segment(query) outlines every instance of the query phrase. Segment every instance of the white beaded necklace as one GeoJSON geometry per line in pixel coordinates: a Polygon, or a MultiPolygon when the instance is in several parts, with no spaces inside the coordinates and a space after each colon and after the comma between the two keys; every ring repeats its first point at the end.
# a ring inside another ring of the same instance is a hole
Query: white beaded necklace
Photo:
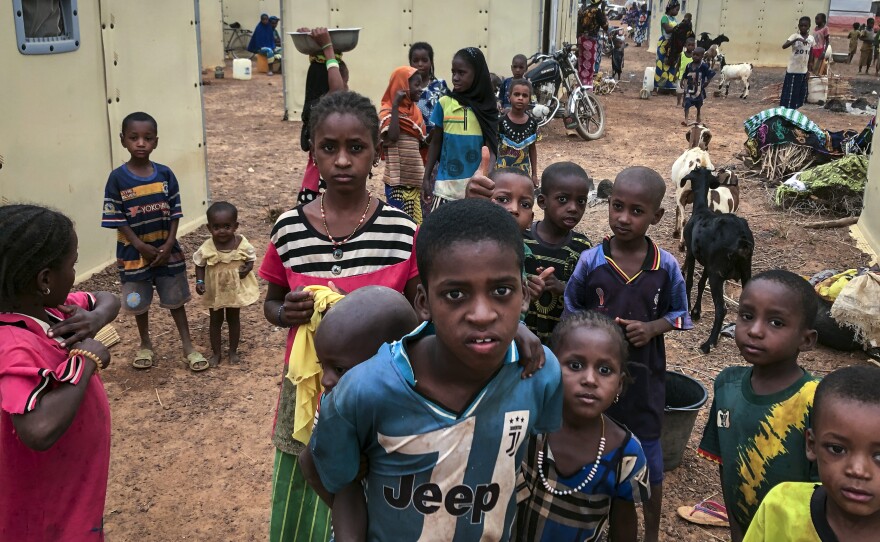
{"type": "Polygon", "coordinates": [[[594,477],[596,473],[604,451],[606,441],[605,438],[605,429],[604,416],[601,416],[602,424],[602,433],[599,442],[597,456],[595,461],[588,475],[578,486],[573,489],[563,490],[558,490],[550,486],[544,473],[543,463],[544,455],[543,450],[539,450],[537,463],[538,471],[543,486],[549,493],[559,496],[564,496],[581,491],[594,477]]]}

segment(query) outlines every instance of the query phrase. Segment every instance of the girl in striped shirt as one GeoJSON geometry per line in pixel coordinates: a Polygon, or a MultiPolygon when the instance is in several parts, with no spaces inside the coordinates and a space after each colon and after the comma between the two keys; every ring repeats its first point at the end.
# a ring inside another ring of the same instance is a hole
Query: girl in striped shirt
{"type": "MultiPolygon", "coordinates": [[[[258,274],[269,282],[264,308],[264,315],[270,323],[289,329],[282,374],[287,375],[289,359],[298,326],[309,321],[314,311],[313,298],[303,288],[309,285],[333,285],[346,293],[367,285],[385,286],[402,293],[411,301],[415,295],[418,279],[414,250],[416,225],[406,213],[386,204],[367,191],[367,180],[372,168],[378,164],[379,138],[379,119],[371,100],[355,93],[344,91],[325,95],[310,111],[310,138],[315,165],[328,186],[322,195],[281,215],[272,229],[270,242],[258,274]]],[[[276,451],[272,506],[270,520],[270,540],[328,540],[330,532],[330,511],[308,486],[297,464],[297,457],[305,444],[292,437],[295,406],[295,384],[283,377],[273,436],[276,451]]]]}

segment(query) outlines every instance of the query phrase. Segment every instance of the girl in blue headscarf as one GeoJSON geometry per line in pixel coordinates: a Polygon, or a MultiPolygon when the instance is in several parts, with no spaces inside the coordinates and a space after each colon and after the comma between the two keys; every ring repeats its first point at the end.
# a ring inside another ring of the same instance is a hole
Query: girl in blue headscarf
{"type": "MultiPolygon", "coordinates": [[[[267,13],[262,13],[259,22],[254,31],[248,46],[248,51],[265,56],[270,65],[277,61],[281,61],[281,49],[280,44],[276,38],[277,17],[270,17],[267,13]]],[[[268,76],[274,73],[270,70],[268,76]]]]}

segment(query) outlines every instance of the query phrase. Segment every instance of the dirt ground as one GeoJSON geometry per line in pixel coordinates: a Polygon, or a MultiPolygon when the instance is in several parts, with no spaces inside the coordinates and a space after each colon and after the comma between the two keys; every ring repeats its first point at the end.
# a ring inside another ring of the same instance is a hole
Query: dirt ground
{"type": "MultiPolygon", "coordinates": [[[[269,437],[280,378],[285,332],[266,322],[259,304],[244,309],[241,352],[244,362],[194,374],[186,368],[175,329],[167,311],[155,310],[152,328],[159,364],[148,371],[137,371],[129,365],[138,344],[134,318],[120,317],[116,324],[123,342],[113,349],[113,365],[103,374],[113,414],[113,442],[106,512],[106,532],[113,541],[225,540],[266,540],[273,456],[269,437]]],[[[266,247],[273,211],[292,208],[307,155],[299,150],[299,122],[283,122],[282,79],[258,74],[250,81],[206,79],[205,101],[211,198],[234,202],[240,210],[241,232],[263,253],[266,247]]],[[[653,53],[642,48],[627,48],[624,82],[618,92],[600,98],[606,108],[608,129],[603,139],[591,143],[565,137],[560,121],[553,121],[539,144],[539,165],[570,159],[586,168],[597,182],[631,165],[649,165],[668,178],[672,163],[686,147],[680,112],[672,97],[659,96],[643,102],[638,95],[643,67],[653,63],[653,53]]],[[[813,218],[781,212],[770,205],[770,192],[755,180],[743,182],[740,215],[748,219],[757,241],[754,272],[780,266],[806,275],[829,268],[844,269],[868,263],[867,257],[856,248],[845,230],[803,230],[798,224],[813,218]]],[[[662,529],[666,540],[690,541],[727,540],[726,530],[690,526],[675,515],[677,507],[721,494],[716,469],[693,454],[705,421],[705,409],[699,417],[681,467],[667,474],[662,529]]],[[[708,98],[703,114],[714,135],[710,149],[715,165],[734,164],[744,142],[743,119],[773,105],[765,87],[782,82],[784,69],[756,69],[750,99],[735,99],[736,83],[729,99],[708,98]]],[[[713,377],[724,367],[741,362],[733,340],[724,337],[708,357],[695,348],[707,337],[712,318],[703,318],[692,332],[668,334],[669,367],[695,377],[711,390],[713,377]]],[[[867,359],[862,353],[843,353],[820,348],[801,357],[806,368],[819,374],[867,359]]],[[[828,130],[862,129],[869,118],[833,113],[807,105],[801,111],[828,130]]],[[[195,300],[187,310],[196,344],[208,353],[208,312],[195,300]]],[[[606,207],[589,208],[579,228],[596,241],[608,233],[606,207]]],[[[672,251],[673,188],[666,197],[667,216],[650,235],[664,247],[672,251]]],[[[858,93],[872,91],[880,80],[872,76],[854,77],[855,66],[836,65],[858,93]]],[[[79,286],[84,289],[120,290],[115,272],[109,269],[79,286]]],[[[202,230],[181,239],[188,255],[208,236],[202,230]]],[[[712,316],[708,295],[703,314],[712,316]]],[[[731,286],[727,293],[737,298],[740,289],[731,286]]],[[[438,66],[437,74],[447,74],[448,66],[438,66]]],[[[373,194],[381,194],[381,187],[374,183],[373,194]]],[[[162,162],[161,148],[153,158],[162,162]]]]}

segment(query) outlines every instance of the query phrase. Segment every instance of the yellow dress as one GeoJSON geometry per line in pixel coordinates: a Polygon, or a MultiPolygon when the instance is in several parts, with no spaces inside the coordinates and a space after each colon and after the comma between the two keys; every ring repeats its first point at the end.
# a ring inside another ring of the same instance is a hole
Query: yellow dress
{"type": "Polygon", "coordinates": [[[205,268],[205,293],[202,297],[202,302],[211,309],[238,308],[254,304],[259,298],[259,287],[254,272],[249,272],[243,279],[239,277],[239,270],[245,263],[256,259],[255,249],[244,236],[240,236],[241,240],[237,248],[229,251],[221,251],[217,249],[212,238],[207,239],[193,255],[193,260],[196,266],[205,268]]]}

